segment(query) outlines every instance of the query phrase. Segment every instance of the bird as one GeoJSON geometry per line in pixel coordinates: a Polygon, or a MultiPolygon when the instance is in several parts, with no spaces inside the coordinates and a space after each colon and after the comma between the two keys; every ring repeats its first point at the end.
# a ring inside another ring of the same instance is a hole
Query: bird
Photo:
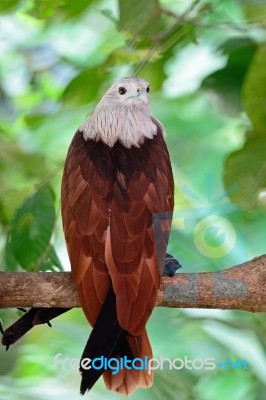
{"type": "MultiPolygon", "coordinates": [[[[164,266],[174,204],[174,182],[170,158],[165,139],[165,131],[161,123],[152,114],[150,108],[150,84],[140,77],[132,76],[123,78],[117,81],[108,89],[87,119],[79,126],[70,144],[64,166],[61,189],[61,201],[62,221],[66,244],[71,266],[72,279],[77,289],[82,309],[92,329],[81,358],[92,360],[100,357],[121,359],[126,356],[130,359],[152,358],[152,349],[146,329],[146,325],[156,303],[156,299],[164,266]],[[159,221],[162,227],[156,232],[154,220],[159,221]]],[[[91,389],[102,374],[106,388],[122,395],[129,396],[138,388],[149,388],[153,382],[153,377],[146,369],[122,368],[115,375],[110,368],[85,368],[81,361],[80,367],[81,377],[80,393],[84,394],[91,389]]]]}

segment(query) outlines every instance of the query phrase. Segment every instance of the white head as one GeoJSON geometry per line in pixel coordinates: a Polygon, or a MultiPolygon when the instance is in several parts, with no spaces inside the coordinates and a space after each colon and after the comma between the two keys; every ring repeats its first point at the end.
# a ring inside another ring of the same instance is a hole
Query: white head
{"type": "Polygon", "coordinates": [[[135,77],[128,77],[121,79],[112,85],[100,101],[92,114],[79,129],[82,131],[85,140],[92,139],[97,141],[101,140],[111,147],[112,147],[118,139],[125,147],[138,146],[143,142],[144,138],[152,138],[157,132],[157,127],[151,118],[150,109],[149,94],[150,90],[149,83],[143,79],[135,77]]]}
{"type": "Polygon", "coordinates": [[[133,77],[126,77],[128,78],[123,78],[113,84],[103,97],[96,108],[109,107],[107,108],[116,107],[120,107],[125,108],[129,107],[142,109],[144,111],[149,112],[150,105],[149,101],[149,97],[150,87],[148,82],[141,78],[133,77]]]}

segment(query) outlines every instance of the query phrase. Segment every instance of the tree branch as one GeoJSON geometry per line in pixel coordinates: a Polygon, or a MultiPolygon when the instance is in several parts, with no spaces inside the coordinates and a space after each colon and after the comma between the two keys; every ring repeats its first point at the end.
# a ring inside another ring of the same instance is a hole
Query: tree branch
{"type": "MultiPolygon", "coordinates": [[[[235,309],[256,312],[266,312],[266,254],[243,264],[226,269],[222,271],[214,272],[190,273],[178,273],[173,277],[163,277],[157,299],[157,306],[165,307],[186,308],[235,309]]],[[[55,273],[34,273],[18,272],[14,273],[0,272],[0,308],[27,307],[54,307],[71,308],[80,306],[77,292],[71,280],[71,276],[69,272],[55,273]]]]}

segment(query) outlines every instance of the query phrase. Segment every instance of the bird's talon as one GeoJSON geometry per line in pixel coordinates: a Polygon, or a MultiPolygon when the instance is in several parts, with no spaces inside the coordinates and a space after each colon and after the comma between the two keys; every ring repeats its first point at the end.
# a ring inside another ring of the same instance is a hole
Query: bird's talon
{"type": "Polygon", "coordinates": [[[52,323],[51,325],[50,321],[48,321],[47,324],[51,329],[52,327],[52,323]]]}
{"type": "Polygon", "coordinates": [[[8,351],[8,350],[10,346],[11,345],[7,345],[6,347],[6,351],[8,351]]]}
{"type": "Polygon", "coordinates": [[[178,269],[182,268],[181,264],[171,255],[168,253],[166,253],[165,264],[164,268],[163,275],[170,277],[173,277],[178,269]]]}

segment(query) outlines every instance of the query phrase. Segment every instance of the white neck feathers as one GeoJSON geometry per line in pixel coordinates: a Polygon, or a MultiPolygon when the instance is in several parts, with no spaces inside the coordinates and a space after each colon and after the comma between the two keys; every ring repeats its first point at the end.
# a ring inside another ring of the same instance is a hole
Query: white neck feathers
{"type": "Polygon", "coordinates": [[[153,121],[149,112],[138,107],[131,106],[129,107],[96,107],[92,115],[80,126],[79,130],[82,131],[85,140],[91,139],[97,141],[101,140],[112,148],[118,140],[124,146],[128,148],[133,147],[131,146],[139,147],[145,138],[152,139],[157,133],[157,126],[153,121]]]}

